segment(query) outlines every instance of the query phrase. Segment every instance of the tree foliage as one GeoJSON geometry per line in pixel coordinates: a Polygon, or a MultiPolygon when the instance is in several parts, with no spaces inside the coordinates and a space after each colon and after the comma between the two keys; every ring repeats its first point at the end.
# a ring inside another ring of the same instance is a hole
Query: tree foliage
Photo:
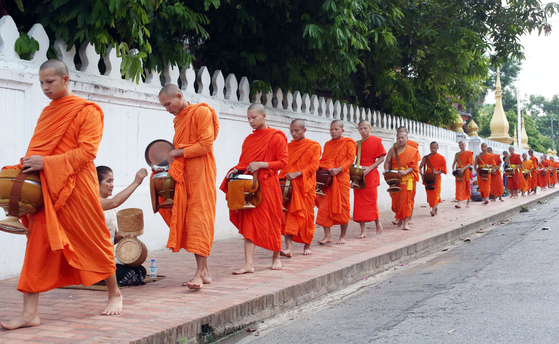
{"type": "Polygon", "coordinates": [[[306,0],[190,0],[88,0],[80,1],[58,0],[28,0],[23,2],[24,12],[20,11],[16,2],[5,2],[1,0],[24,32],[35,23],[41,21],[52,41],[61,37],[70,47],[89,40],[102,55],[110,44],[116,47],[124,58],[122,71],[138,78],[143,70],[162,69],[169,64],[187,65],[194,61],[195,66],[206,65],[212,71],[219,69],[225,74],[247,75],[251,80],[259,80],[257,86],[267,90],[270,86],[313,93],[353,102],[361,106],[434,124],[447,124],[454,116],[453,104],[478,102],[483,92],[490,65],[500,65],[512,59],[520,60],[524,57],[519,40],[520,35],[536,31],[548,33],[551,29],[548,20],[559,8],[555,3],[543,4],[538,0],[459,0],[306,0]],[[137,49],[139,54],[131,54],[132,49],[137,49]]]}

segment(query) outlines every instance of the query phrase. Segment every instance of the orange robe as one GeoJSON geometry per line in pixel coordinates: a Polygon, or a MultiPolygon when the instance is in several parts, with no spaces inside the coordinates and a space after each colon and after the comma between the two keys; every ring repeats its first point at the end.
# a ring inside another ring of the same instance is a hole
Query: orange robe
{"type": "MultiPolygon", "coordinates": [[[[498,197],[504,194],[504,187],[503,180],[500,168],[496,170],[494,175],[491,175],[491,181],[490,192],[494,197],[498,197]]],[[[494,162],[495,162],[495,166],[499,166],[502,162],[501,158],[499,154],[493,154],[494,162]]]]}
{"type": "MultiPolygon", "coordinates": [[[[490,190],[492,177],[491,173],[487,176],[487,180],[483,180],[480,175],[479,170],[477,179],[480,192],[482,198],[488,198],[490,195],[490,190]]],[[[478,162],[479,168],[485,168],[486,165],[490,166],[494,166],[496,165],[493,154],[489,153],[487,154],[478,156],[478,162]]]]}
{"type": "Polygon", "coordinates": [[[316,222],[319,226],[330,227],[337,225],[347,224],[350,219],[350,184],[349,167],[352,166],[356,152],[354,139],[343,137],[337,140],[331,140],[325,143],[323,154],[319,166],[322,169],[326,169],[342,167],[342,171],[337,175],[333,177],[331,185],[324,190],[325,196],[321,197],[316,222]]]}
{"type": "Polygon", "coordinates": [[[174,119],[175,134],[173,144],[175,148],[183,150],[183,157],[176,158],[170,166],[169,173],[176,182],[174,201],[172,209],[158,209],[161,215],[170,228],[170,232],[167,247],[178,253],[182,247],[189,252],[205,257],[209,256],[213,243],[216,206],[216,165],[213,150],[213,143],[218,135],[219,123],[215,110],[205,103],[199,103],[185,108],[174,119]]]}
{"type": "Polygon", "coordinates": [[[546,172],[545,178],[546,186],[551,183],[550,182],[551,167],[551,161],[550,159],[546,159],[545,161],[547,164],[548,170],[546,172]]]}
{"type": "Polygon", "coordinates": [[[315,230],[314,217],[314,210],[316,195],[316,172],[319,166],[319,162],[321,154],[321,147],[318,142],[307,139],[298,141],[292,140],[288,145],[288,151],[289,155],[287,165],[280,172],[279,179],[284,178],[289,173],[302,171],[302,175],[296,178],[291,181],[292,189],[292,194],[291,199],[286,205],[287,211],[283,218],[283,235],[292,235],[294,241],[301,243],[311,244],[312,242],[315,230]]]}
{"type": "MultiPolygon", "coordinates": [[[[464,201],[470,199],[471,195],[471,186],[470,188],[471,173],[469,169],[466,169],[461,177],[462,181],[456,180],[456,200],[460,201],[464,201]]],[[[465,151],[465,152],[458,155],[458,160],[457,166],[458,170],[462,166],[466,166],[467,164],[474,165],[474,161],[473,152],[469,151],[465,151]],[[462,165],[459,165],[461,161],[462,165]]]]}
{"type": "Polygon", "coordinates": [[[552,161],[550,165],[552,168],[553,169],[550,175],[550,183],[552,184],[556,184],[558,180],[557,179],[557,172],[556,168],[558,167],[558,162],[556,161],[552,161]]]}
{"type": "MultiPolygon", "coordinates": [[[[546,178],[547,174],[545,171],[543,175],[541,174],[543,173],[538,172],[539,186],[542,187],[547,187],[547,182],[546,178]]],[[[540,166],[540,168],[546,168],[549,166],[547,162],[547,160],[542,160],[540,166]]]]}
{"type": "MultiPolygon", "coordinates": [[[[520,180],[520,170],[516,169],[512,177],[509,177],[508,182],[508,189],[511,190],[519,190],[523,188],[523,181],[520,180]]],[[[522,162],[519,154],[512,154],[514,155],[509,155],[509,159],[508,157],[510,163],[508,164],[510,168],[514,168],[517,166],[522,164],[522,162]]]]}
{"type": "MultiPolygon", "coordinates": [[[[99,197],[99,185],[94,162],[103,131],[103,112],[97,104],[74,95],[70,95],[51,102],[42,112],[25,156],[39,155],[44,157],[43,168],[40,173],[44,202],[44,206],[34,214],[23,216],[22,221],[32,231],[28,238],[24,262],[18,286],[18,291],[37,293],[68,285],[90,285],[113,275],[115,270],[113,247],[105,221],[99,197]]],[[[9,169],[22,169],[22,162],[18,165],[5,167],[9,169]]]]}
{"type": "Polygon", "coordinates": [[[537,188],[537,187],[539,183],[539,178],[538,176],[539,174],[537,170],[538,170],[538,165],[539,165],[537,157],[534,155],[533,154],[530,158],[530,159],[533,163],[534,169],[532,170],[531,177],[531,188],[533,189],[537,188]]]}
{"type": "MultiPolygon", "coordinates": [[[[433,167],[433,170],[426,161],[425,166],[427,167],[426,172],[427,173],[435,171],[442,171],[445,175],[447,172],[447,166],[446,159],[441,154],[437,153],[428,158],[430,162],[433,167]]],[[[441,196],[440,198],[441,188],[441,174],[437,174],[437,179],[434,185],[435,190],[426,190],[427,198],[430,207],[433,207],[441,202],[441,196]]],[[[425,183],[422,184],[426,185],[425,183]]]]}
{"type": "MultiPolygon", "coordinates": [[[[236,226],[243,237],[251,241],[256,245],[275,252],[280,252],[282,245],[282,219],[283,215],[281,193],[279,184],[278,171],[284,168],[288,162],[287,136],[281,131],[269,127],[265,129],[255,130],[244,141],[239,162],[234,168],[244,172],[251,162],[268,162],[268,169],[258,169],[257,176],[262,193],[262,203],[253,209],[239,210],[230,210],[230,220],[236,226]]],[[[220,187],[227,195],[228,189],[227,185],[228,181],[225,177],[220,187]]]]}
{"type": "MultiPolygon", "coordinates": [[[[525,180],[525,184],[523,190],[526,192],[530,190],[531,188],[531,173],[530,173],[527,179],[522,176],[519,178],[524,178],[525,180]]],[[[533,163],[532,161],[528,159],[529,160],[523,161],[523,167],[526,171],[530,170],[534,168],[533,163]]]]}
{"type": "MultiPolygon", "coordinates": [[[[407,146],[399,155],[401,170],[405,170],[409,168],[414,170],[401,178],[399,186],[401,190],[398,192],[390,194],[393,200],[393,210],[395,213],[395,218],[399,220],[403,220],[406,218],[411,216],[413,212],[414,203],[413,199],[414,195],[415,173],[419,173],[418,163],[419,155],[417,149],[407,146]]],[[[398,165],[396,157],[392,158],[392,170],[398,170],[398,165]]],[[[395,154],[397,151],[397,147],[393,148],[395,154]]]]}
{"type": "MultiPolygon", "coordinates": [[[[380,184],[380,177],[377,167],[365,177],[366,188],[362,189],[354,189],[354,202],[353,221],[358,222],[369,222],[378,220],[379,216],[379,212],[377,203],[378,191],[378,187],[380,184]]],[[[370,136],[366,140],[361,143],[361,152],[360,165],[366,167],[373,165],[377,159],[387,154],[382,143],[382,139],[374,136],[370,136]]]]}
{"type": "MultiPolygon", "coordinates": [[[[407,140],[407,146],[413,147],[414,148],[418,150],[418,143],[412,140],[407,140]]],[[[397,198],[391,196],[392,201],[392,205],[391,209],[395,212],[398,207],[397,203],[396,205],[397,198]]],[[[415,203],[416,187],[417,183],[413,183],[413,198],[412,202],[414,207],[415,203]]],[[[420,174],[415,172],[412,172],[414,176],[414,181],[417,182],[420,180],[419,175],[420,174]]],[[[421,159],[421,157],[419,154],[418,157],[418,167],[421,159]]]]}

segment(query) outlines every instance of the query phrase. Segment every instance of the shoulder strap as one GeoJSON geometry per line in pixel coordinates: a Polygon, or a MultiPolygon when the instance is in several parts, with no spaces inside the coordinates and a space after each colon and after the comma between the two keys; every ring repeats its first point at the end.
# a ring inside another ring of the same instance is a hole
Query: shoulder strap
{"type": "Polygon", "coordinates": [[[357,157],[356,164],[355,162],[356,167],[358,167],[360,166],[361,154],[362,144],[362,140],[358,140],[360,141],[357,141],[358,148],[357,157]]]}
{"type": "Polygon", "coordinates": [[[431,162],[430,161],[429,157],[426,155],[425,158],[427,163],[431,169],[433,172],[434,170],[434,169],[431,162]]]}
{"type": "Polygon", "coordinates": [[[484,166],[486,165],[484,161],[482,160],[481,155],[481,154],[477,156],[478,160],[482,162],[484,166]]]}
{"type": "Polygon", "coordinates": [[[398,145],[396,142],[393,146],[393,149],[395,152],[398,168],[398,170],[401,170],[401,163],[399,158],[399,154],[397,149],[398,145]]]}
{"type": "Polygon", "coordinates": [[[459,163],[461,169],[462,167],[463,169],[463,165],[459,157],[460,153],[458,151],[455,156],[456,161],[459,163]]]}

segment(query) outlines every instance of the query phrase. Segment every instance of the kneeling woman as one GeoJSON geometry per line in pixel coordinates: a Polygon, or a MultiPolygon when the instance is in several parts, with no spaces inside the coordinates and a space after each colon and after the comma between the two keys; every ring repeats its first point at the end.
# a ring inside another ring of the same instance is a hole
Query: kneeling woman
{"type": "MultiPolygon", "coordinates": [[[[97,166],[97,172],[99,183],[99,188],[102,208],[104,211],[106,223],[111,235],[111,239],[115,245],[123,238],[117,231],[116,212],[116,208],[125,202],[143,181],[148,174],[147,169],[141,169],[137,172],[133,183],[112,198],[108,199],[112,194],[114,183],[113,171],[108,166],[97,166]]],[[[141,285],[145,284],[144,279],[146,275],[146,269],[142,266],[134,268],[123,265],[115,256],[117,270],[116,275],[118,286],[141,285]]]]}

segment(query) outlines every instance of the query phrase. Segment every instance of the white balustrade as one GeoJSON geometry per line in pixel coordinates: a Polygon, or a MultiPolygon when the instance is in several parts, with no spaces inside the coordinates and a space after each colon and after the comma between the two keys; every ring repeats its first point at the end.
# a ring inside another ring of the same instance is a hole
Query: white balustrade
{"type": "Polygon", "coordinates": [[[212,78],[212,97],[214,97],[218,99],[225,99],[224,93],[225,85],[225,80],[223,74],[220,70],[216,70],[213,75],[212,78]]]}

